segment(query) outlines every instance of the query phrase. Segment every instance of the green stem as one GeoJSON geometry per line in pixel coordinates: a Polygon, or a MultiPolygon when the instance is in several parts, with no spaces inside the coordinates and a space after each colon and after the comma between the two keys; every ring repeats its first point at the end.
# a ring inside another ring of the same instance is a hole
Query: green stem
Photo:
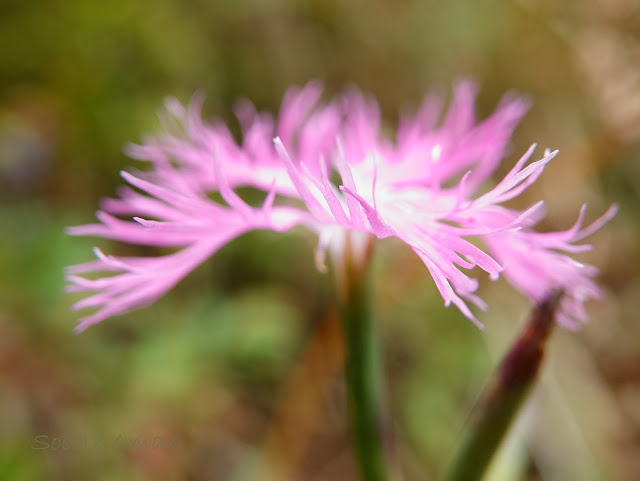
{"type": "Polygon", "coordinates": [[[462,442],[461,447],[449,469],[445,474],[444,481],[478,481],[482,479],[488,466],[502,439],[535,381],[544,353],[546,342],[552,330],[555,311],[563,294],[558,291],[551,294],[547,299],[536,306],[526,327],[502,361],[487,391],[472,414],[470,430],[462,442]]]}
{"type": "Polygon", "coordinates": [[[367,273],[372,244],[367,245],[367,251],[362,259],[355,259],[351,246],[351,241],[347,238],[342,267],[342,274],[340,312],[344,333],[346,352],[346,378],[349,415],[355,454],[363,481],[384,481],[388,479],[384,448],[384,425],[381,414],[381,366],[380,353],[370,301],[370,277],[367,273]]]}

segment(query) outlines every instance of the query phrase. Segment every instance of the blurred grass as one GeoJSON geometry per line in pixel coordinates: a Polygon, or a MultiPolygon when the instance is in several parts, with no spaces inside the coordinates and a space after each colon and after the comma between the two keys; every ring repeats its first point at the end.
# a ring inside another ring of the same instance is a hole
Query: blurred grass
{"type": "MultiPolygon", "coordinates": [[[[301,355],[331,311],[331,282],[314,270],[312,237],[297,231],[286,237],[260,232],[247,235],[226,247],[154,306],[105,322],[76,337],[71,331],[78,314],[68,312],[75,296],[63,294],[63,267],[90,259],[93,244],[115,253],[126,248],[103,240],[66,237],[63,227],[90,221],[101,197],[115,193],[119,169],[135,163],[122,155],[122,145],[160,128],[156,114],[168,94],[186,102],[197,88],[208,94],[205,112],[231,121],[232,102],[243,96],[274,112],[287,85],[321,79],[331,94],[352,83],[377,96],[391,131],[400,109],[412,108],[429,88],[446,93],[454,79],[470,76],[481,81],[478,116],[487,115],[504,92],[512,89],[532,95],[535,105],[515,135],[512,161],[533,141],[562,151],[522,201],[522,206],[545,197],[550,213],[545,228],[570,226],[582,201],[589,201],[592,220],[613,201],[621,203],[620,215],[593,239],[595,250],[580,259],[601,266],[606,299],[589,307],[593,320],[580,333],[560,333],[553,341],[545,380],[513,442],[524,448],[507,450],[492,479],[558,480],[575,479],[629,480],[640,478],[640,328],[637,321],[640,295],[640,140],[638,3],[631,0],[584,2],[457,0],[449,2],[319,1],[172,1],[4,0],[0,6],[0,395],[0,480],[133,479],[263,479],[257,461],[275,419],[286,418],[283,388],[301,363],[323,364],[301,355]],[[34,450],[38,436],[106,439],[102,449],[34,450]],[[176,440],[179,446],[161,450],[121,449],[111,443],[119,437],[176,440]]],[[[455,310],[445,308],[420,260],[395,242],[383,242],[377,260],[377,300],[387,358],[391,402],[406,479],[430,479],[440,472],[458,438],[469,409],[529,306],[503,282],[483,282],[481,293],[493,308],[480,318],[489,328],[481,334],[455,310]]],[[[320,373],[305,380],[317,384],[321,403],[314,422],[300,422],[300,429],[310,429],[310,442],[293,479],[353,479],[340,380],[319,383],[320,373]]]]}

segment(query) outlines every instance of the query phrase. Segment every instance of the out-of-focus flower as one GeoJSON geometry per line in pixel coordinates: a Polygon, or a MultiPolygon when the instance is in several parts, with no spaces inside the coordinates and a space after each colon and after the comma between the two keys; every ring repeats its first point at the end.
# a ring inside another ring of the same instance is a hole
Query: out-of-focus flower
{"type": "Polygon", "coordinates": [[[541,159],[528,163],[534,149],[533,145],[500,182],[485,194],[473,194],[490,178],[504,156],[513,129],[527,110],[526,100],[506,96],[491,116],[477,123],[474,117],[475,87],[469,82],[456,85],[451,105],[440,124],[441,106],[438,97],[428,96],[416,114],[402,118],[395,142],[384,138],[380,131],[380,114],[376,102],[353,90],[326,105],[317,106],[322,90],[316,82],[287,91],[278,119],[256,111],[248,101],[241,102],[235,110],[244,134],[240,146],[223,123],[205,125],[200,118],[201,97],[196,97],[187,110],[174,100],[167,101],[168,133],[128,150],[133,158],[150,162],[149,171],[121,174],[131,187],[122,188],[117,199],[106,199],[97,215],[100,223],[69,228],[71,234],[99,236],[130,243],[176,248],[177,252],[159,257],[111,257],[95,249],[97,260],[69,268],[69,290],[94,293],[74,305],[75,309],[94,307],[97,311],[78,322],[77,331],[107,318],[152,303],[227,242],[253,229],[285,231],[296,225],[303,225],[320,235],[315,264],[323,270],[326,251],[340,252],[347,232],[357,232],[379,238],[396,237],[408,244],[426,265],[447,305],[453,302],[469,319],[480,325],[464,300],[484,309],[486,304],[474,294],[479,283],[461,270],[478,266],[496,280],[502,271],[515,287],[537,302],[553,288],[563,287],[568,294],[558,320],[568,326],[584,318],[583,301],[600,293],[592,278],[597,271],[564,255],[589,248],[572,244],[595,231],[616,213],[611,209],[590,227],[580,231],[580,223],[566,232],[539,234],[530,229],[541,218],[542,201],[522,212],[500,206],[518,195],[536,180],[557,152],[546,152],[541,159]],[[249,206],[234,189],[248,186],[265,191],[265,200],[260,207],[249,206]],[[468,240],[471,236],[484,240],[492,256],[468,240]],[[91,279],[78,275],[103,271],[113,274],[91,279]],[[212,201],[211,194],[218,192],[221,202],[212,201]]]}

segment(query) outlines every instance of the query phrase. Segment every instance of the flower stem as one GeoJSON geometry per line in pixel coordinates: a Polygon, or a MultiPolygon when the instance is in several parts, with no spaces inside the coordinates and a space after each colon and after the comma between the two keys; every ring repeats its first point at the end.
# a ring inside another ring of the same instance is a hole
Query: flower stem
{"type": "Polygon", "coordinates": [[[529,321],[525,328],[502,361],[490,385],[472,415],[471,426],[453,462],[445,474],[443,481],[476,481],[481,480],[502,439],[535,381],[544,353],[546,342],[554,325],[554,314],[562,296],[562,291],[555,291],[547,299],[535,306],[529,321]]]}
{"type": "Polygon", "coordinates": [[[367,273],[372,244],[367,245],[365,255],[356,260],[352,247],[351,240],[347,237],[342,268],[340,310],[346,349],[346,363],[345,367],[349,415],[356,459],[363,481],[384,481],[388,479],[385,459],[381,397],[381,387],[382,373],[379,347],[370,300],[370,277],[367,273]]]}

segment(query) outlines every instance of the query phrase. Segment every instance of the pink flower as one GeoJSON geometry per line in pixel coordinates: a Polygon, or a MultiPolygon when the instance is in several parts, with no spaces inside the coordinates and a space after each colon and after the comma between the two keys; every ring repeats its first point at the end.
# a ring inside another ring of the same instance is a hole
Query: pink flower
{"type": "Polygon", "coordinates": [[[415,115],[402,118],[395,143],[381,136],[381,117],[376,102],[353,90],[328,104],[317,106],[322,89],[314,82],[301,89],[293,88],[286,93],[278,119],[256,111],[248,101],[239,103],[236,112],[244,135],[240,146],[222,122],[206,125],[200,120],[200,96],[185,110],[176,100],[167,101],[168,133],[129,150],[130,156],[151,163],[147,172],[121,173],[130,186],[120,190],[118,199],[106,199],[97,215],[100,223],[69,228],[70,234],[99,236],[135,244],[176,248],[174,253],[159,257],[111,257],[95,249],[97,260],[68,268],[69,291],[93,293],[74,305],[74,309],[92,307],[98,310],[78,322],[78,331],[112,316],[152,303],[226,243],[252,229],[284,231],[301,224],[320,235],[315,264],[322,270],[327,249],[339,254],[346,232],[357,232],[379,238],[396,237],[409,244],[428,268],[446,304],[454,303],[470,320],[480,325],[465,300],[483,309],[487,306],[474,294],[479,283],[460,269],[480,268],[496,280],[502,271],[510,282],[534,301],[539,301],[553,288],[564,287],[568,293],[557,319],[568,327],[585,318],[582,303],[600,292],[592,278],[597,273],[594,267],[581,265],[565,254],[589,248],[572,244],[595,231],[615,214],[614,207],[588,229],[580,230],[583,212],[577,225],[565,232],[539,234],[530,229],[541,216],[542,201],[523,212],[505,208],[500,204],[515,197],[535,181],[557,152],[546,152],[542,159],[529,163],[533,145],[493,190],[473,196],[495,171],[504,156],[513,129],[527,110],[527,101],[507,96],[490,117],[477,123],[474,117],[475,86],[465,82],[455,87],[452,103],[441,124],[437,122],[442,110],[438,98],[429,95],[415,115]],[[233,189],[249,186],[265,191],[264,202],[258,208],[246,204],[233,189]],[[492,256],[467,239],[482,238],[492,256]],[[89,279],[78,275],[106,271],[113,275],[89,279]],[[212,201],[209,194],[218,192],[223,202],[212,201]]]}

